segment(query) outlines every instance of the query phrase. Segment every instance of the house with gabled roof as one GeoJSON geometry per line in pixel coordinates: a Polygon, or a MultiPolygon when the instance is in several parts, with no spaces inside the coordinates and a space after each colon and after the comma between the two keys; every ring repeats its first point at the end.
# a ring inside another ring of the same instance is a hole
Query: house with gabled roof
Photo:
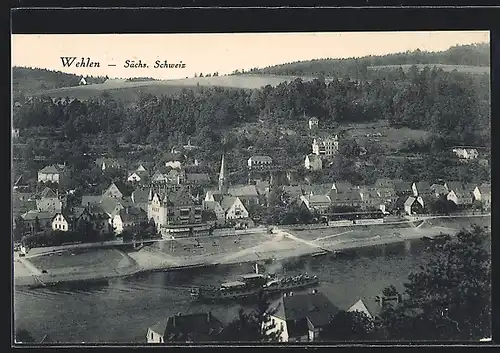
{"type": "Polygon", "coordinates": [[[279,342],[306,342],[317,341],[321,332],[330,322],[335,315],[341,310],[336,306],[322,293],[314,291],[307,293],[288,293],[284,294],[270,305],[266,312],[269,320],[263,323],[263,328],[267,333],[280,331],[279,342]]]}
{"type": "Polygon", "coordinates": [[[394,183],[394,188],[396,192],[396,195],[401,196],[408,196],[413,195],[412,183],[410,182],[399,180],[395,180],[394,183]]]}
{"type": "Polygon", "coordinates": [[[128,190],[128,189],[123,183],[119,181],[115,181],[105,190],[103,194],[103,198],[112,198],[121,199],[131,195],[128,190]]]}
{"type": "Polygon", "coordinates": [[[137,207],[147,212],[149,196],[152,191],[151,189],[145,189],[137,188],[137,189],[133,191],[131,195],[131,199],[133,206],[137,207]]]}
{"type": "Polygon", "coordinates": [[[58,183],[60,184],[66,182],[69,177],[69,172],[68,168],[64,165],[59,164],[50,165],[45,167],[38,171],[38,182],[43,182],[41,183],[48,182],[58,183]]]}
{"type": "Polygon", "coordinates": [[[128,176],[127,179],[128,182],[135,183],[147,183],[149,178],[149,175],[147,171],[131,171],[128,176]]]}
{"type": "Polygon", "coordinates": [[[132,227],[147,223],[148,221],[147,212],[139,208],[127,206],[117,212],[113,218],[112,222],[113,228],[115,234],[121,234],[125,230],[132,227]]]}
{"type": "Polygon", "coordinates": [[[448,181],[444,183],[445,188],[449,191],[448,192],[456,190],[464,190],[465,188],[465,186],[463,182],[457,181],[448,181]]]}
{"type": "Polygon", "coordinates": [[[273,162],[272,158],[269,156],[253,156],[249,158],[247,162],[249,170],[250,169],[263,169],[267,168],[271,166],[273,162]]]}
{"type": "Polygon", "coordinates": [[[358,207],[362,207],[364,204],[360,189],[354,189],[340,193],[338,193],[333,190],[329,194],[332,206],[343,206],[358,207]]]}
{"type": "Polygon", "coordinates": [[[221,206],[224,211],[226,220],[240,219],[244,219],[249,217],[249,213],[241,201],[238,197],[228,196],[224,196],[221,202],[221,206]]]}
{"type": "Polygon", "coordinates": [[[154,344],[159,344],[171,342],[204,342],[217,341],[217,337],[223,332],[224,326],[222,322],[210,312],[204,313],[184,314],[178,313],[158,322],[149,328],[147,334],[147,343],[154,344]]]}
{"type": "Polygon", "coordinates": [[[452,189],[447,195],[447,200],[451,201],[460,208],[464,208],[467,207],[472,206],[473,202],[473,192],[470,192],[464,189],[452,189]]]}
{"type": "Polygon", "coordinates": [[[319,122],[318,118],[316,117],[311,117],[308,122],[309,128],[310,130],[318,128],[319,122]]]}
{"type": "Polygon", "coordinates": [[[310,211],[316,211],[320,213],[326,213],[331,204],[331,200],[329,196],[327,195],[302,195],[300,198],[302,204],[310,211]]]}
{"type": "Polygon", "coordinates": [[[96,161],[96,165],[103,171],[110,168],[115,169],[120,169],[124,167],[125,163],[121,160],[114,158],[109,158],[103,157],[105,158],[98,158],[96,161]]]}
{"type": "Polygon", "coordinates": [[[491,207],[491,184],[489,183],[483,183],[475,188],[473,192],[473,193],[475,200],[480,201],[485,209],[490,209],[491,207]]]}
{"type": "Polygon", "coordinates": [[[42,230],[50,229],[53,216],[53,214],[48,212],[40,212],[36,210],[31,210],[21,215],[24,225],[26,229],[31,229],[36,232],[35,226],[37,221],[41,231],[42,230]]]}
{"type": "Polygon", "coordinates": [[[333,182],[331,186],[331,190],[337,193],[342,193],[349,192],[353,190],[359,189],[358,187],[353,185],[349,182],[345,181],[339,181],[337,182],[333,182]]]}
{"type": "Polygon", "coordinates": [[[424,201],[421,196],[415,197],[411,196],[406,199],[406,200],[404,204],[404,209],[406,213],[406,214],[410,215],[423,213],[424,207],[424,201]]]}
{"type": "Polygon", "coordinates": [[[218,225],[224,225],[226,221],[226,213],[218,201],[203,201],[203,210],[209,211],[213,211],[214,212],[216,217],[215,224],[218,225]]]}
{"type": "Polygon", "coordinates": [[[392,306],[401,302],[401,295],[387,296],[381,294],[375,297],[369,297],[360,299],[350,307],[347,311],[350,312],[361,312],[367,315],[371,319],[376,322],[380,321],[380,315],[384,307],[388,306],[388,305],[392,306]]]}
{"type": "Polygon", "coordinates": [[[39,199],[36,199],[36,203],[37,209],[41,212],[48,212],[54,214],[61,211],[63,207],[63,203],[59,197],[58,192],[55,192],[51,189],[47,187],[42,192],[39,199]]]}
{"type": "Polygon", "coordinates": [[[439,198],[439,197],[447,195],[449,191],[447,189],[444,185],[435,183],[430,186],[431,193],[434,197],[439,198]]]}
{"type": "Polygon", "coordinates": [[[417,181],[419,182],[414,182],[411,187],[412,187],[413,195],[415,197],[426,195],[430,195],[431,193],[431,184],[425,181],[417,181]]]}

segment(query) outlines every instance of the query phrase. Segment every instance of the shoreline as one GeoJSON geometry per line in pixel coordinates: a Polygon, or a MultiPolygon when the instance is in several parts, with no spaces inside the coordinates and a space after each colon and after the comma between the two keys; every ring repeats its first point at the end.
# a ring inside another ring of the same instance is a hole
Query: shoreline
{"type": "MultiPolygon", "coordinates": [[[[421,229],[415,233],[384,236],[377,235],[369,238],[351,239],[342,240],[324,244],[301,240],[297,243],[297,237],[285,229],[274,234],[276,243],[278,248],[262,248],[262,244],[241,250],[237,256],[231,255],[225,259],[219,254],[209,254],[197,257],[177,257],[158,252],[150,252],[144,249],[129,253],[123,253],[128,259],[128,265],[100,272],[70,273],[55,275],[32,274],[13,278],[15,288],[45,288],[64,284],[106,281],[111,279],[132,277],[137,275],[158,272],[180,271],[195,268],[208,268],[218,266],[228,266],[256,262],[279,261],[315,257],[332,253],[363,248],[415,241],[426,236],[431,237],[442,233],[443,228],[439,227],[428,229],[421,229]],[[279,248],[279,238],[295,241],[297,245],[290,248],[279,248]]],[[[452,233],[449,228],[447,233],[452,233]]]]}

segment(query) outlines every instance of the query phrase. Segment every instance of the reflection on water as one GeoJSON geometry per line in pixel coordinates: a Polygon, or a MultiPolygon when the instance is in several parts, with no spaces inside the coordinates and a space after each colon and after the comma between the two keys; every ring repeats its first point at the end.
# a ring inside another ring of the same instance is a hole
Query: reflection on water
{"type": "MultiPolygon", "coordinates": [[[[27,329],[37,336],[48,334],[54,340],[62,342],[145,342],[145,335],[149,326],[177,312],[197,312],[210,310],[224,322],[233,319],[241,306],[235,302],[220,304],[210,304],[193,301],[189,294],[189,286],[215,284],[254,270],[252,263],[227,267],[220,266],[208,269],[193,269],[171,272],[158,272],[138,275],[128,278],[114,279],[93,284],[71,284],[50,288],[32,290],[24,289],[15,290],[15,314],[16,326],[27,329]]],[[[290,275],[306,272],[317,275],[320,280],[319,290],[323,292],[340,308],[347,308],[360,298],[379,294],[382,289],[391,284],[400,289],[408,274],[425,261],[426,255],[422,250],[421,240],[411,242],[351,250],[343,254],[333,254],[281,263],[264,264],[260,269],[290,275]]]]}

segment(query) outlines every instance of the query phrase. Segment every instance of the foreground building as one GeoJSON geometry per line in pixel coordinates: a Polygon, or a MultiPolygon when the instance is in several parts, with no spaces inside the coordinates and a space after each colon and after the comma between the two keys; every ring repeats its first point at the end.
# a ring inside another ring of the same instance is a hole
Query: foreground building
{"type": "Polygon", "coordinates": [[[203,341],[208,342],[217,340],[217,336],[222,332],[224,327],[221,321],[210,312],[206,313],[188,314],[179,313],[157,323],[148,329],[147,336],[147,343],[154,344],[172,342],[198,342],[203,341]]]}
{"type": "Polygon", "coordinates": [[[263,325],[267,332],[273,332],[280,331],[279,342],[300,342],[317,341],[322,330],[328,325],[331,320],[340,310],[323,294],[314,290],[310,293],[302,294],[295,294],[291,293],[283,295],[280,299],[271,304],[269,308],[266,312],[270,320],[263,325]]]}

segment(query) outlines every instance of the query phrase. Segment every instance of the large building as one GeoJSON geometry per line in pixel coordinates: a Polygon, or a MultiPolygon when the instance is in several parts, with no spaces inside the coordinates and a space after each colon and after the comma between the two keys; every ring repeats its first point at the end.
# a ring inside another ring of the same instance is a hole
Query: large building
{"type": "Polygon", "coordinates": [[[338,137],[336,134],[335,136],[326,138],[314,138],[312,145],[312,153],[316,155],[323,156],[335,156],[339,149],[339,144],[338,137]]]}
{"type": "Polygon", "coordinates": [[[60,184],[64,182],[68,179],[68,168],[64,165],[56,164],[58,165],[53,165],[47,166],[38,171],[38,182],[51,182],[60,184]]]}
{"type": "Polygon", "coordinates": [[[197,230],[204,230],[210,227],[202,221],[202,211],[203,207],[201,203],[193,198],[185,188],[177,190],[168,190],[152,192],[148,205],[148,220],[154,219],[157,229],[161,234],[166,236],[170,233],[174,233],[191,232],[197,230]]]}

